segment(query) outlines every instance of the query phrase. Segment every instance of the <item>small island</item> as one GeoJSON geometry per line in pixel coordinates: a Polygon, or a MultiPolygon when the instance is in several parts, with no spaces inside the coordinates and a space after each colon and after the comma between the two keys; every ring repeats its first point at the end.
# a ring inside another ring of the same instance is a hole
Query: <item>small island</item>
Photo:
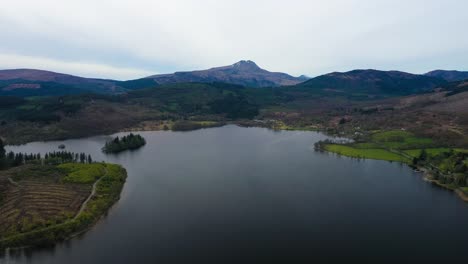
{"type": "Polygon", "coordinates": [[[113,140],[106,142],[105,146],[102,149],[104,153],[118,153],[127,150],[132,150],[137,149],[145,145],[146,141],[141,135],[130,133],[131,134],[121,137],[123,138],[115,137],[113,140]]]}
{"type": "Polygon", "coordinates": [[[8,248],[37,247],[48,246],[70,238],[87,230],[103,216],[107,211],[119,198],[127,175],[125,169],[119,165],[93,162],[91,156],[84,153],[60,152],[53,152],[45,154],[6,153],[0,140],[0,250],[8,248]]]}

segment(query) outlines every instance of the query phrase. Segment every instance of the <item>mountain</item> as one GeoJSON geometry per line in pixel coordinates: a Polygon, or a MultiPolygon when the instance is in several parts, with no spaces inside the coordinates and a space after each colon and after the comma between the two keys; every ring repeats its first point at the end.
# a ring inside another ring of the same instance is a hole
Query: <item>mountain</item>
{"type": "Polygon", "coordinates": [[[186,72],[176,72],[172,74],[163,74],[150,76],[146,78],[152,79],[158,84],[178,83],[187,82],[194,82],[207,83],[220,82],[241,85],[251,87],[289,86],[299,84],[307,79],[303,77],[297,78],[284,73],[274,72],[270,72],[261,68],[254,62],[242,60],[232,65],[213,68],[205,70],[186,72]]]}
{"type": "Polygon", "coordinates": [[[294,85],[307,80],[309,78],[302,76],[297,78],[284,73],[270,72],[260,68],[253,61],[241,61],[232,65],[228,66],[213,68],[207,70],[187,72],[177,72],[173,74],[168,74],[156,75],[134,80],[120,81],[105,79],[86,78],[72,75],[41,70],[31,69],[22,69],[0,70],[0,95],[7,96],[19,96],[23,97],[32,96],[50,96],[76,94],[93,92],[94,93],[116,94],[144,88],[148,88],[163,84],[195,82],[204,83],[223,83],[254,87],[285,86],[294,85]]]}
{"type": "Polygon", "coordinates": [[[13,69],[9,70],[0,70],[0,95],[29,96],[40,96],[61,95],[85,93],[93,92],[94,93],[106,93],[110,94],[119,93],[134,89],[150,87],[156,85],[152,81],[143,79],[126,81],[121,81],[80,77],[67,74],[59,73],[48,71],[32,69],[13,69]]]}
{"type": "Polygon", "coordinates": [[[453,71],[441,70],[434,70],[436,71],[432,71],[425,74],[427,76],[441,78],[448,81],[457,81],[468,80],[468,72],[464,71],[459,71],[451,70],[453,71]]]}
{"type": "MultiPolygon", "coordinates": [[[[66,74],[40,70],[26,69],[0,70],[0,96],[49,96],[88,93],[118,94],[140,89],[154,87],[166,84],[199,83],[224,83],[224,85],[240,85],[250,87],[266,87],[287,86],[291,89],[296,90],[306,89],[308,93],[334,95],[343,95],[356,97],[369,98],[406,95],[424,92],[449,83],[440,77],[424,75],[418,75],[396,71],[360,70],[355,70],[347,72],[336,72],[316,77],[311,79],[305,76],[294,77],[284,73],[270,72],[261,68],[251,61],[241,61],[230,66],[218,67],[206,70],[186,72],[178,72],[170,74],[155,75],[135,80],[123,81],[104,79],[85,78],[66,74]]],[[[435,71],[430,75],[436,75],[435,71]]]]}
{"type": "Polygon", "coordinates": [[[443,79],[422,75],[418,75],[396,71],[362,70],[354,70],[347,72],[335,72],[313,78],[301,84],[296,87],[311,89],[316,89],[324,93],[330,94],[359,96],[368,97],[391,96],[407,95],[417,93],[429,91],[447,82],[443,79]]]}

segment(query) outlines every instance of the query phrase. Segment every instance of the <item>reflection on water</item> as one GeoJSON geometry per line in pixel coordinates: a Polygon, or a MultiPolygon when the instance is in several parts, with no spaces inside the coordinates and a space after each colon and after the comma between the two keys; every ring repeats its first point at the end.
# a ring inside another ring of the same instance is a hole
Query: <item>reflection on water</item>
{"type": "Polygon", "coordinates": [[[403,165],[381,161],[351,159],[313,151],[313,143],[327,137],[319,133],[294,131],[275,132],[267,129],[227,126],[188,132],[142,132],[148,144],[139,150],[115,155],[104,155],[100,150],[109,136],[54,142],[37,142],[9,148],[14,151],[41,153],[57,150],[58,145],[64,143],[68,151],[90,153],[95,161],[103,160],[121,164],[127,168],[128,178],[120,200],[94,228],[82,236],[48,249],[9,252],[7,257],[0,258],[0,263],[258,263],[278,261],[289,263],[305,262],[309,263],[371,261],[375,263],[413,261],[419,263],[439,260],[443,263],[467,259],[468,253],[465,249],[468,236],[465,226],[468,219],[468,207],[452,193],[436,188],[422,181],[420,176],[403,165]]]}

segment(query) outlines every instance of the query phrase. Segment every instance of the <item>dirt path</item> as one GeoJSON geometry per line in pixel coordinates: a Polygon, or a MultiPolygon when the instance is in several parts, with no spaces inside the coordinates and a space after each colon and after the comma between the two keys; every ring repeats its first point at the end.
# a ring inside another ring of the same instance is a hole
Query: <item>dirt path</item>
{"type": "Polygon", "coordinates": [[[9,182],[17,187],[20,187],[20,185],[11,178],[8,178],[8,180],[9,182]]]}
{"type": "Polygon", "coordinates": [[[73,219],[74,220],[76,220],[79,216],[85,209],[88,203],[95,194],[96,193],[96,189],[98,184],[101,180],[102,178],[106,176],[108,172],[107,168],[103,168],[105,169],[105,172],[103,176],[102,176],[93,184],[91,193],[90,194],[87,198],[82,204],[79,211],[78,212],[73,219]]]}
{"type": "MultiPolygon", "coordinates": [[[[101,181],[103,177],[107,176],[108,172],[107,168],[105,168],[104,167],[105,171],[104,175],[99,178],[93,185],[92,190],[90,194],[87,199],[83,202],[79,211],[74,218],[67,220],[63,223],[50,226],[41,229],[35,230],[29,232],[23,233],[16,235],[16,237],[20,237],[35,232],[42,232],[56,228],[59,226],[64,226],[68,224],[70,222],[77,219],[84,210],[86,207],[88,203],[96,193],[97,186],[100,181],[101,181]]],[[[9,182],[21,188],[21,186],[13,180],[9,178],[9,182]]],[[[0,238],[0,242],[2,242],[6,241],[12,237],[8,238],[0,238]]],[[[72,237],[77,234],[81,232],[83,232],[83,230],[82,230],[74,234],[72,234],[68,237],[72,237]]],[[[5,250],[7,250],[12,248],[8,248],[5,250]]],[[[18,249],[21,248],[20,246],[18,249]]]]}

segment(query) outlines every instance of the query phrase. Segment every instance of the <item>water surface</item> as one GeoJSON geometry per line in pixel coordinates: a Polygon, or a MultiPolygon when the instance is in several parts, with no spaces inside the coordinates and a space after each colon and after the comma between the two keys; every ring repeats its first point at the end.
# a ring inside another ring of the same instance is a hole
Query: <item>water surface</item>
{"type": "Polygon", "coordinates": [[[277,132],[261,128],[240,128],[235,125],[189,132],[141,132],[148,144],[139,150],[115,155],[105,155],[99,150],[110,136],[101,136],[83,139],[51,142],[38,142],[7,148],[14,151],[41,153],[57,150],[58,145],[64,143],[68,151],[90,153],[94,159],[122,164],[128,170],[128,178],[120,200],[103,220],[83,236],[47,249],[13,253],[0,259],[0,263],[72,264],[77,263],[262,263],[282,261],[286,263],[345,263],[363,262],[388,263],[413,261],[419,263],[439,261],[443,263],[468,260],[467,244],[468,240],[468,207],[452,193],[435,187],[423,181],[420,176],[404,165],[382,161],[352,159],[313,151],[313,143],[327,137],[322,134],[313,132],[285,131],[277,132]]]}

